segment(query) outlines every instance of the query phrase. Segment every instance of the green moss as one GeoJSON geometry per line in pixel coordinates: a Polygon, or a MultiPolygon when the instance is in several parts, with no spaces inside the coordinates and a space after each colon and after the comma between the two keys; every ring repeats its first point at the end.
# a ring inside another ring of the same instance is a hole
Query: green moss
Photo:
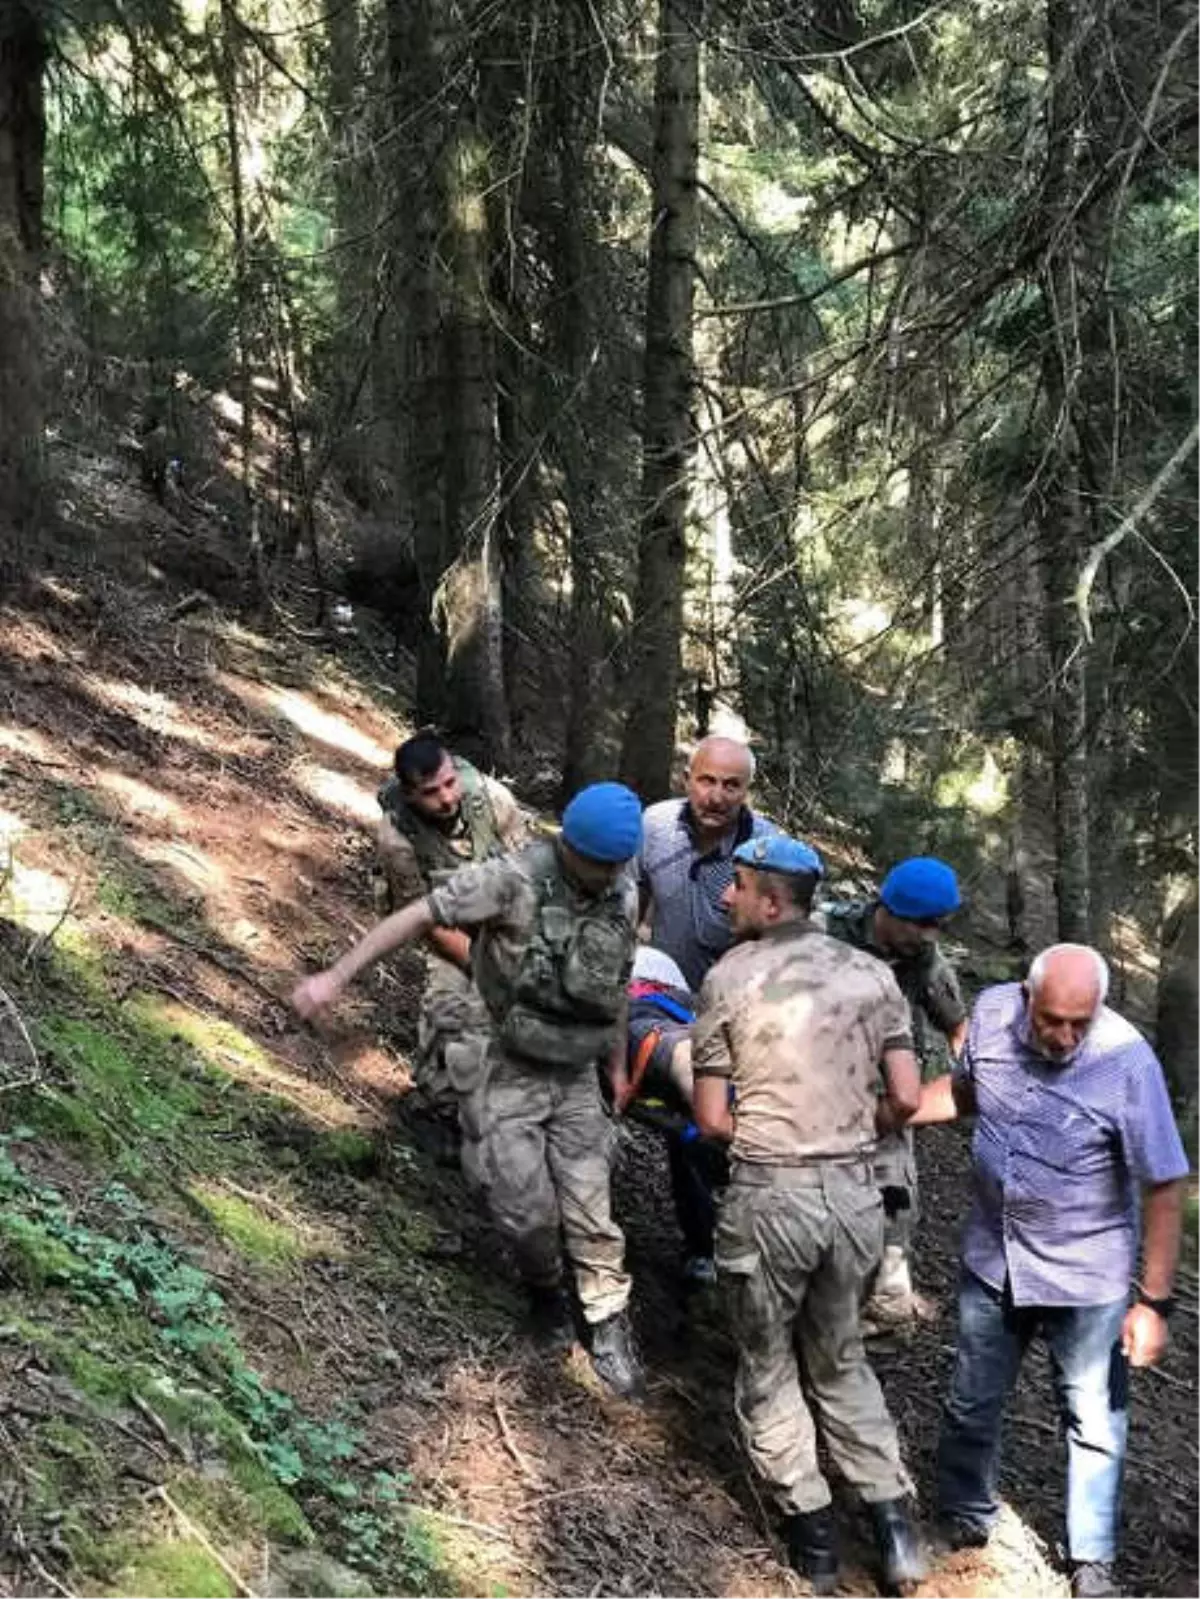
{"type": "Polygon", "coordinates": [[[325,1169],[338,1169],[354,1173],[369,1174],[375,1171],[379,1164],[379,1151],[374,1138],[353,1129],[335,1129],[324,1133],[314,1139],[308,1152],[306,1164],[325,1169]]]}
{"type": "Polygon", "coordinates": [[[229,1478],[210,1479],[193,1476],[177,1480],[172,1488],[172,1496],[210,1532],[231,1539],[253,1532],[307,1546],[315,1542],[315,1536],[299,1505],[274,1479],[262,1464],[247,1454],[237,1454],[228,1462],[229,1478]]]}
{"type": "Polygon", "coordinates": [[[118,1584],[110,1591],[116,1594],[134,1594],[148,1596],[160,1596],[164,1599],[231,1599],[235,1592],[233,1584],[213,1558],[195,1543],[164,1540],[140,1550],[120,1571],[118,1584]]]}
{"type": "Polygon", "coordinates": [[[0,1265],[9,1276],[29,1288],[40,1291],[52,1283],[68,1282],[81,1271],[78,1257],[63,1243],[52,1235],[37,1221],[16,1210],[8,1209],[0,1212],[0,1265]]]}
{"type": "Polygon", "coordinates": [[[177,1073],[172,1074],[145,1044],[119,1034],[111,1027],[100,1026],[87,1019],[52,1015],[38,1025],[43,1044],[69,1067],[81,1092],[138,1132],[165,1138],[176,1133],[187,1118],[200,1110],[202,1102],[198,1087],[177,1073]]]}
{"type": "Polygon", "coordinates": [[[115,1468],[95,1438],[74,1422],[56,1416],[37,1427],[31,1437],[35,1465],[28,1473],[28,1501],[30,1509],[42,1513],[51,1511],[60,1513],[81,1501],[94,1502],[112,1492],[115,1479],[115,1468]]]}
{"type": "Polygon", "coordinates": [[[128,1013],[137,1023],[147,1041],[154,1041],[167,1057],[178,1057],[181,1043],[189,1047],[215,1077],[229,1078],[224,1062],[237,1068],[251,1068],[257,1071],[274,1071],[266,1054],[249,1036],[223,1018],[198,1012],[152,995],[138,995],[127,1007],[128,1013]]]}
{"type": "Polygon", "coordinates": [[[284,1265],[297,1261],[305,1252],[304,1241],[293,1227],[267,1216],[246,1200],[215,1187],[197,1184],[191,1191],[210,1216],[219,1233],[246,1257],[266,1265],[284,1265]]]}

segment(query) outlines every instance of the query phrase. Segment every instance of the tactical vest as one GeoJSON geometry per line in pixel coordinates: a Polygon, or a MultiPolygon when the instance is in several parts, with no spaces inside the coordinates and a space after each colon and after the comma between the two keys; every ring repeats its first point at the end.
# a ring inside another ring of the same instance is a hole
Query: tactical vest
{"type": "Polygon", "coordinates": [[[495,958],[488,926],[481,929],[474,946],[474,979],[493,1020],[497,1042],[520,1056],[547,1066],[586,1067],[608,1052],[617,1034],[635,935],[626,910],[627,896],[619,880],[602,896],[583,905],[564,878],[554,842],[535,842],[522,856],[533,877],[537,900],[531,930],[515,974],[505,972],[495,958]]]}
{"type": "Polygon", "coordinates": [[[383,812],[412,846],[420,872],[429,889],[435,888],[451,874],[465,866],[504,854],[505,847],[485,783],[480,773],[468,762],[454,756],[453,763],[458,773],[462,790],[461,811],[471,848],[470,858],[456,853],[448,836],[405,802],[399,780],[394,774],[379,789],[377,798],[383,812]]]}

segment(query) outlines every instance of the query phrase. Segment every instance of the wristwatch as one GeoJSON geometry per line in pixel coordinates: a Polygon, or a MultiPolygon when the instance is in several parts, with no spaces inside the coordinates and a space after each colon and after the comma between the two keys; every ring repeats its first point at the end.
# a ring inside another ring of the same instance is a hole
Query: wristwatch
{"type": "Polygon", "coordinates": [[[1137,1289],[1138,1302],[1147,1306],[1165,1319],[1169,1316],[1174,1308],[1175,1302],[1174,1297],[1155,1298],[1147,1294],[1145,1290],[1139,1285],[1137,1289]]]}

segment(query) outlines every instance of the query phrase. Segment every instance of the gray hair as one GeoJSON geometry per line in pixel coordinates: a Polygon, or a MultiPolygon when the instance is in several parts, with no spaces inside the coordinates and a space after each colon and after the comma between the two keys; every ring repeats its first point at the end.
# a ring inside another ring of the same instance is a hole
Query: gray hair
{"type": "Polygon", "coordinates": [[[1089,957],[1094,967],[1098,988],[1098,1004],[1103,1004],[1107,996],[1109,987],[1109,969],[1107,963],[1097,950],[1089,946],[1065,942],[1050,946],[1039,953],[1031,964],[1026,979],[1026,985],[1030,994],[1037,994],[1045,979],[1048,965],[1052,957],[1064,953],[1082,954],[1089,957]]]}

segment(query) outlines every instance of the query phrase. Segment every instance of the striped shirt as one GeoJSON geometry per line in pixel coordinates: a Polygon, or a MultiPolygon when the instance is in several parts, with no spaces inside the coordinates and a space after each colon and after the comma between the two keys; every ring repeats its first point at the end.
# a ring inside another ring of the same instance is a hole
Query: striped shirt
{"type": "Polygon", "coordinates": [[[738,845],[753,837],[779,832],[774,823],[743,806],[735,826],[713,848],[701,854],[695,841],[688,802],[682,798],[652,804],[643,814],[643,842],[639,860],[640,887],[652,898],[651,945],[669,955],[678,965],[692,990],[698,990],[708,970],[733,942],[728,915],[720,900],[735,875],[731,855],[738,845]]]}
{"type": "Polygon", "coordinates": [[[1136,1270],[1140,1187],[1181,1178],[1189,1171],[1158,1058],[1132,1025],[1104,1006],[1084,1040],[1064,1064],[1054,1064],[1032,1048],[1021,985],[1013,983],[988,988],[979,996],[957,1077],[971,1083],[979,1110],[973,1144],[974,1203],[966,1225],[963,1252],[966,1268],[999,1291],[1008,1278],[1015,1305],[1072,1306],[1111,1302],[1126,1295],[1136,1270]]]}

